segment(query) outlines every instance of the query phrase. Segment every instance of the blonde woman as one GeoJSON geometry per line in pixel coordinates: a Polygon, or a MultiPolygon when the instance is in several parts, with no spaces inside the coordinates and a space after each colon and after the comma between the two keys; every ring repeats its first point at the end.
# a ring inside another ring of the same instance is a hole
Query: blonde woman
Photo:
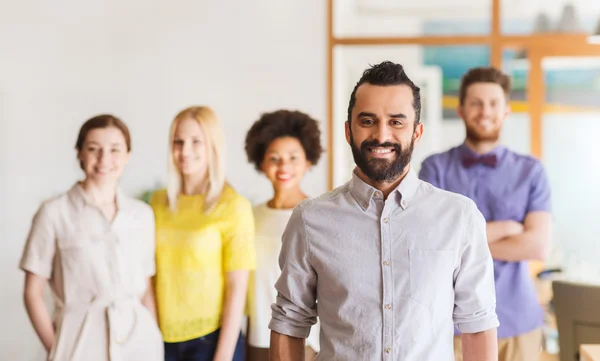
{"type": "MultiPolygon", "coordinates": [[[[257,255],[257,267],[251,276],[251,308],[248,339],[249,349],[249,361],[269,361],[270,331],[268,326],[271,319],[271,305],[276,302],[276,291],[274,286],[281,273],[278,262],[281,249],[281,239],[294,207],[308,197],[301,189],[301,183],[306,173],[318,162],[323,151],[320,140],[321,135],[317,121],[306,114],[298,111],[280,110],[263,114],[253,125],[247,134],[245,148],[249,162],[270,181],[273,188],[273,199],[254,207],[257,255]]],[[[313,360],[319,349],[319,325],[317,324],[311,331],[306,341],[305,360],[313,360]]]]}
{"type": "Polygon", "coordinates": [[[117,182],[129,158],[131,143],[128,128],[122,121],[112,115],[99,115],[85,122],[80,130],[76,144],[77,156],[86,179],[76,182],[68,192],[44,202],[35,215],[20,265],[26,273],[24,297],[26,309],[36,332],[48,353],[48,360],[93,361],[136,360],[163,361],[163,343],[156,321],[154,301],[149,278],[155,273],[154,220],[151,208],[142,202],[126,196],[118,190],[117,182]],[[53,291],[56,309],[53,318],[44,303],[44,289],[48,283],[53,291]]]}
{"type": "Polygon", "coordinates": [[[157,274],[155,279],[159,321],[165,344],[165,361],[199,360],[243,361],[245,356],[244,341],[240,331],[245,306],[249,271],[255,268],[254,223],[251,204],[225,182],[224,150],[223,138],[219,122],[213,111],[207,107],[198,106],[183,110],[174,118],[170,133],[169,180],[168,187],[153,194],[150,203],[155,212],[157,239],[157,274]]]}

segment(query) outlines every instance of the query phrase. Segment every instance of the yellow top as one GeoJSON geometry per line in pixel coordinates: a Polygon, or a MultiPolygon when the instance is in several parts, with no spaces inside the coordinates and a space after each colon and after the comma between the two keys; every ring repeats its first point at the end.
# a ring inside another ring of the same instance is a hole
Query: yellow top
{"type": "Polygon", "coordinates": [[[152,195],[150,202],[155,214],[156,224],[156,272],[155,283],[159,323],[165,342],[181,342],[204,336],[217,330],[220,326],[223,307],[226,272],[240,270],[251,270],[255,269],[254,224],[252,208],[250,202],[237,193],[230,186],[225,186],[221,196],[214,209],[208,213],[203,213],[204,197],[200,195],[187,196],[183,195],[179,196],[177,211],[169,210],[166,190],[160,190],[152,195]]]}

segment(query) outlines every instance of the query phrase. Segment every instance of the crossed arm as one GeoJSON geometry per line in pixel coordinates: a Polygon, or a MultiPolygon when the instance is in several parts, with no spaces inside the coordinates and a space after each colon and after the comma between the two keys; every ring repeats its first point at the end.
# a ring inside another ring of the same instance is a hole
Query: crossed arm
{"type": "MultiPolygon", "coordinates": [[[[550,191],[546,175],[542,166],[537,164],[531,174],[532,178],[528,204],[529,211],[522,223],[514,221],[493,221],[487,223],[486,231],[489,246],[493,259],[511,261],[534,260],[545,260],[551,244],[551,214],[548,210],[550,209],[550,191]]],[[[423,162],[419,175],[420,178],[440,188],[445,188],[440,184],[442,171],[433,158],[429,158],[423,162]]]]}
{"type": "Polygon", "coordinates": [[[549,251],[551,240],[551,213],[543,211],[535,211],[527,214],[523,224],[513,221],[496,221],[487,223],[486,231],[490,250],[494,259],[509,261],[536,260],[545,260],[549,251]]]}

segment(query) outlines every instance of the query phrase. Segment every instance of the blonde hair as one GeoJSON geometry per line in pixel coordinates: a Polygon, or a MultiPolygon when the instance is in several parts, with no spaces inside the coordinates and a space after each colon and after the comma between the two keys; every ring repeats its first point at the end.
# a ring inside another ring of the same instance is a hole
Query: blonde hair
{"type": "Polygon", "coordinates": [[[204,212],[208,212],[213,209],[218,201],[223,189],[225,185],[224,139],[218,118],[212,109],[206,106],[194,106],[185,109],[178,113],[171,125],[170,132],[170,144],[169,146],[170,154],[168,162],[168,173],[167,194],[169,206],[171,210],[177,210],[177,200],[183,185],[182,176],[173,159],[173,147],[175,130],[180,121],[187,119],[191,119],[197,121],[203,133],[206,145],[207,165],[207,186],[204,195],[204,212]]]}

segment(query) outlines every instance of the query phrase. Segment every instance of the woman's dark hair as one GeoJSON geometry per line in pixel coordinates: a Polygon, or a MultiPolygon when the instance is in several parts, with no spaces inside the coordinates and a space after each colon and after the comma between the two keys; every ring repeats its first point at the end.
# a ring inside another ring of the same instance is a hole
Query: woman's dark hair
{"type": "Polygon", "coordinates": [[[88,134],[91,130],[99,128],[105,128],[113,126],[119,129],[123,134],[128,151],[131,151],[131,142],[130,133],[128,128],[125,123],[118,118],[114,116],[107,114],[101,114],[103,115],[98,115],[88,120],[81,126],[77,139],[75,147],[79,152],[82,148],[88,134]]]}
{"type": "MultiPolygon", "coordinates": [[[[131,151],[131,139],[129,130],[126,124],[118,118],[114,116],[106,114],[98,115],[87,120],[81,127],[77,139],[75,147],[76,151],[81,151],[85,142],[87,135],[91,130],[99,128],[105,128],[113,126],[120,130],[124,137],[128,152],[131,151]]],[[[81,161],[79,163],[81,168],[83,169],[83,165],[81,161]]]]}
{"type": "Polygon", "coordinates": [[[320,138],[321,134],[317,121],[306,114],[298,111],[280,110],[263,114],[252,126],[248,132],[245,141],[245,148],[249,162],[253,163],[256,169],[260,170],[267,148],[274,140],[283,137],[292,137],[298,139],[301,144],[306,155],[307,160],[313,165],[317,164],[323,151],[320,138]]]}

